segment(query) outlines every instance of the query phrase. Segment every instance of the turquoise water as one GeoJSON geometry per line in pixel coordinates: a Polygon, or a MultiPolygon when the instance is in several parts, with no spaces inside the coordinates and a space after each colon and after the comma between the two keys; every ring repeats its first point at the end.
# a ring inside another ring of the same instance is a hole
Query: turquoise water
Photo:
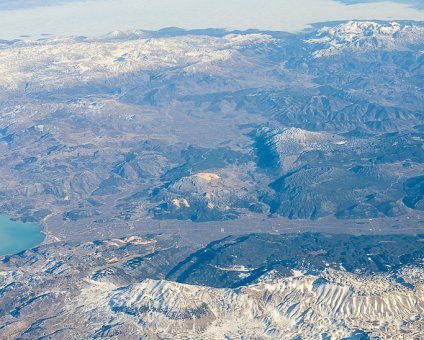
{"type": "Polygon", "coordinates": [[[13,254],[39,245],[44,239],[44,235],[41,231],[41,227],[38,225],[19,222],[10,220],[8,216],[4,215],[0,215],[0,255],[13,254]]]}

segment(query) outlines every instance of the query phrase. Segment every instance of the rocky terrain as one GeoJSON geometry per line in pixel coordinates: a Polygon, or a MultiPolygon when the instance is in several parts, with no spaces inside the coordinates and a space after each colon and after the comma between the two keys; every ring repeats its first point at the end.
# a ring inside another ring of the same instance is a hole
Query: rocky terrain
{"type": "Polygon", "coordinates": [[[269,186],[275,191],[267,198],[272,212],[281,214],[290,218],[318,218],[331,214],[343,219],[385,216],[394,217],[406,214],[408,209],[422,210],[423,176],[416,176],[416,169],[421,168],[423,152],[419,133],[387,134],[380,136],[354,136],[342,134],[311,132],[295,128],[289,128],[284,130],[272,129],[263,129],[258,136],[258,143],[262,167],[270,169],[278,169],[281,176],[269,186]],[[334,188],[340,189],[335,192],[334,188]]]}
{"type": "Polygon", "coordinates": [[[3,338],[39,339],[58,338],[127,338],[142,337],[147,339],[170,338],[198,338],[217,339],[255,337],[274,339],[313,338],[319,336],[327,339],[358,338],[364,339],[384,337],[388,334],[396,338],[417,339],[423,331],[424,295],[423,238],[399,235],[390,237],[316,234],[280,235],[254,234],[220,240],[190,254],[191,249],[179,246],[180,237],[167,235],[156,235],[80,243],[61,243],[44,246],[12,256],[4,257],[0,265],[0,332],[3,338]]]}
{"type": "Polygon", "coordinates": [[[390,219],[380,225],[422,225],[423,169],[423,69],[424,31],[422,23],[350,22],[317,27],[314,31],[293,35],[279,32],[229,32],[218,30],[187,31],[176,29],[157,31],[114,32],[99,38],[80,37],[31,41],[5,41],[0,44],[0,175],[0,212],[25,221],[41,223],[48,235],[47,241],[117,237],[148,230],[148,224],[157,231],[178,224],[194,230],[197,222],[232,221],[243,218],[267,221],[270,216],[284,220],[333,218],[332,226],[337,227],[337,220],[390,219]]]}
{"type": "Polygon", "coordinates": [[[424,125],[424,27],[422,22],[354,22],[318,24],[313,29],[295,34],[256,31],[232,32],[217,29],[186,31],[174,28],[157,31],[114,32],[102,37],[47,38],[34,41],[0,41],[0,213],[22,221],[40,223],[47,237],[40,247],[0,258],[0,338],[38,339],[109,338],[176,338],[365,339],[392,338],[419,339],[424,331],[423,317],[424,125]]]}

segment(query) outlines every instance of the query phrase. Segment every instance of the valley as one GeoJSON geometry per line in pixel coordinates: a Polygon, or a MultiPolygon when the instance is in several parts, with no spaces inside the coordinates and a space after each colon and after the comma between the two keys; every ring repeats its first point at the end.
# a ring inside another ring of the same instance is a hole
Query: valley
{"type": "Polygon", "coordinates": [[[2,101],[0,135],[0,174],[4,180],[0,185],[0,211],[23,221],[41,223],[48,234],[46,242],[57,240],[87,240],[169,230],[204,230],[203,223],[239,234],[238,227],[245,232],[276,230],[280,223],[288,231],[302,219],[322,231],[357,228],[356,220],[368,221],[365,230],[390,233],[394,229],[414,233],[422,227],[423,196],[422,73],[423,27],[418,23],[349,22],[298,35],[273,32],[240,33],[170,30],[155,32],[118,32],[98,38],[74,38],[4,43],[0,47],[2,101]],[[236,220],[256,221],[246,225],[236,220]]]}
{"type": "Polygon", "coordinates": [[[317,24],[310,29],[296,33],[263,31],[187,30],[172,28],[155,31],[116,31],[100,37],[44,37],[38,40],[0,41],[0,213],[22,223],[41,225],[45,238],[42,244],[32,244],[0,256],[0,338],[38,339],[107,338],[237,339],[242,338],[287,339],[368,339],[393,338],[418,339],[424,331],[424,228],[424,22],[349,21],[317,24]]]}

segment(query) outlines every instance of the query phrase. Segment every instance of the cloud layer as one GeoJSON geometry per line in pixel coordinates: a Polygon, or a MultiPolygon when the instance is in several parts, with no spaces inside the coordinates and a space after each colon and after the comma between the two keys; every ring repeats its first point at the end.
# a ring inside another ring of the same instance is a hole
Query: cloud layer
{"type": "MultiPolygon", "coordinates": [[[[392,0],[393,2],[397,2],[397,3],[410,5],[416,8],[420,9],[424,9],[424,1],[422,0],[392,0]]],[[[338,0],[341,2],[348,5],[352,4],[371,3],[380,2],[384,2],[388,0],[338,0]]]]}
{"type": "MultiPolygon", "coordinates": [[[[299,31],[313,23],[338,20],[365,19],[391,20],[396,19],[423,20],[424,12],[405,4],[390,2],[377,2],[346,5],[339,1],[327,0],[267,0],[265,6],[263,1],[253,0],[107,0],[7,0],[1,2],[0,21],[0,39],[12,39],[22,35],[31,35],[35,36],[45,33],[56,35],[100,35],[115,30],[149,29],[154,30],[172,26],[188,29],[197,28],[210,28],[244,29],[255,28],[264,30],[299,31]],[[14,10],[7,10],[9,5],[14,6],[14,10]]],[[[341,0],[350,2],[358,0],[341,0]]],[[[371,0],[359,0],[368,2],[371,0]]]]}
{"type": "Polygon", "coordinates": [[[68,3],[81,1],[85,1],[83,0],[2,0],[0,3],[0,10],[16,10],[29,8],[36,7],[40,7],[49,6],[68,3]]]}

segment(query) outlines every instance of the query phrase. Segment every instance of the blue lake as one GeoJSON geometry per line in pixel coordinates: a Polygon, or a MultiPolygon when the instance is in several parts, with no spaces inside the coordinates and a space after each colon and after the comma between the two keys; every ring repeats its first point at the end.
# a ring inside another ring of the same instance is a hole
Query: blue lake
{"type": "Polygon", "coordinates": [[[29,224],[11,220],[7,215],[0,215],[0,255],[17,253],[24,250],[37,246],[43,241],[45,237],[40,226],[36,224],[29,224]]]}

